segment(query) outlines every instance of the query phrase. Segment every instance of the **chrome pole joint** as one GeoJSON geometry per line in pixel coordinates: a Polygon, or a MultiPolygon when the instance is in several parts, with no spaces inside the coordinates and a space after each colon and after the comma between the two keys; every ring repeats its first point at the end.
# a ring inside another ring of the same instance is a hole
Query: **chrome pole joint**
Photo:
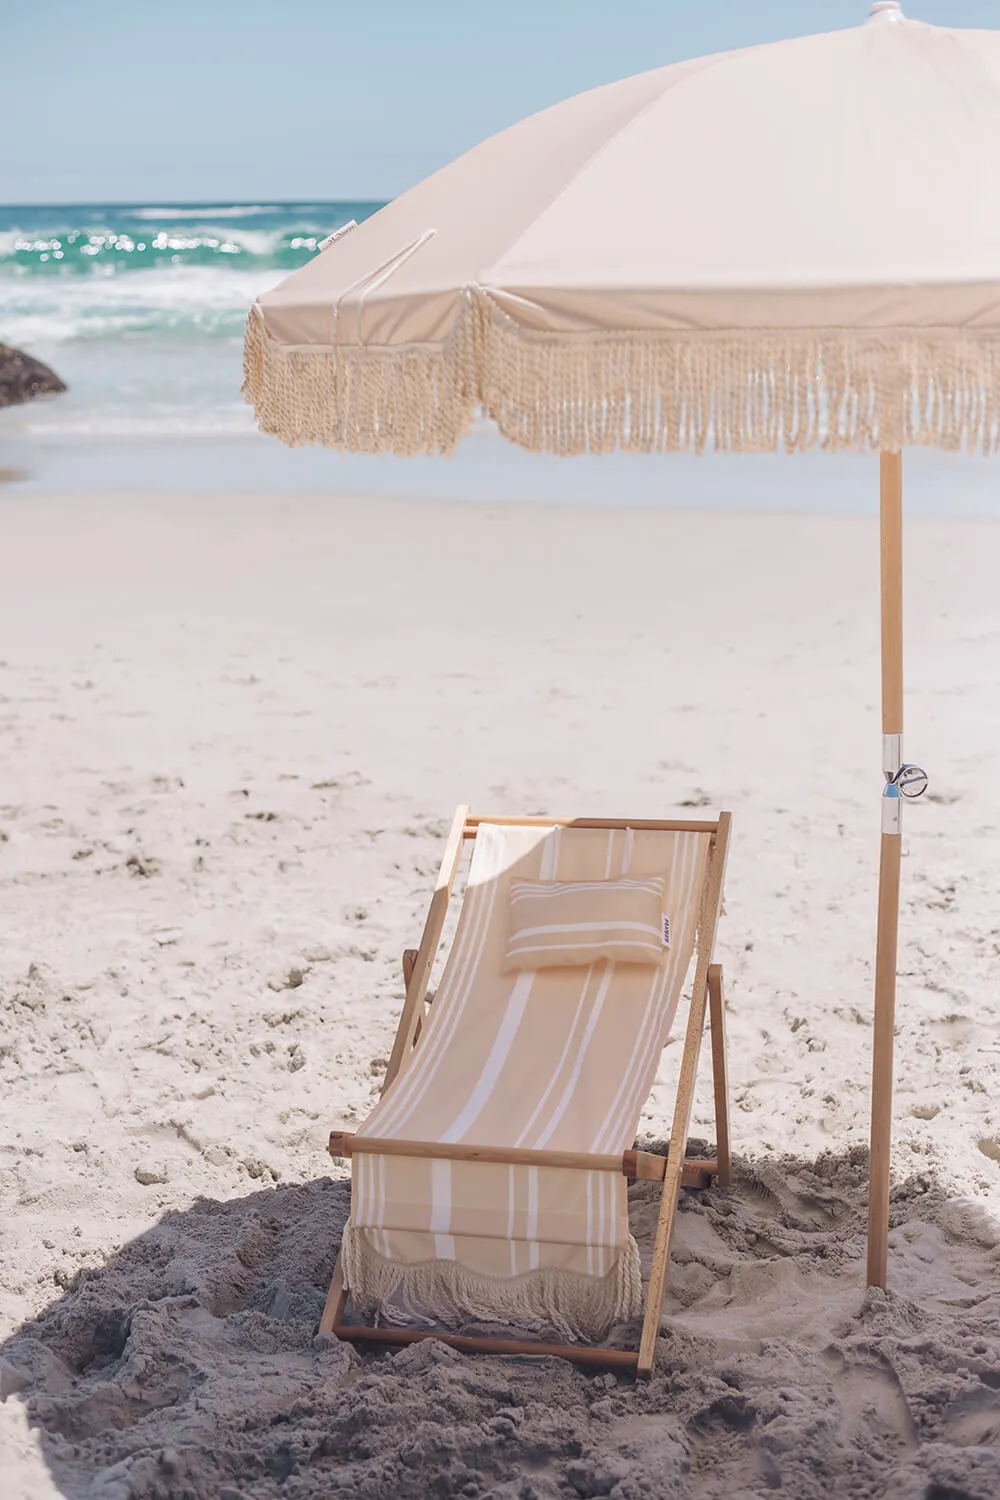
{"type": "Polygon", "coordinates": [[[899,835],[901,831],[901,799],[915,800],[926,792],[928,785],[928,775],[920,766],[902,761],[902,734],[883,734],[883,771],[885,779],[882,801],[882,832],[899,835]]]}

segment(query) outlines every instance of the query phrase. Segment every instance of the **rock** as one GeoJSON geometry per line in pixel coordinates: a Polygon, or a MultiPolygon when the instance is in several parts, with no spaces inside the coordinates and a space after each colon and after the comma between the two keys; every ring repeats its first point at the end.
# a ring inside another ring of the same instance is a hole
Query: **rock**
{"type": "Polygon", "coordinates": [[[277,993],[287,990],[294,989],[302,986],[308,973],[308,968],[292,967],[287,972],[268,981],[268,988],[277,993]]]}
{"type": "Polygon", "coordinates": [[[162,1163],[151,1162],[138,1165],[134,1171],[135,1180],[141,1185],[149,1186],[167,1183],[168,1177],[168,1171],[166,1165],[162,1163]]]}
{"type": "Polygon", "coordinates": [[[0,407],[23,403],[38,396],[65,392],[66,386],[49,367],[14,348],[0,344],[0,407]]]}

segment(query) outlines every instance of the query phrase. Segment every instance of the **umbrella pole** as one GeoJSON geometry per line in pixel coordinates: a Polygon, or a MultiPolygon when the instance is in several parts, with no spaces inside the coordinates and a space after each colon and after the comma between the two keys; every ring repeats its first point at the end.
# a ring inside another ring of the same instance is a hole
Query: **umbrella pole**
{"type": "Polygon", "coordinates": [[[882,452],[880,459],[881,565],[881,640],[883,767],[886,783],[883,799],[876,951],[870,1149],[867,1284],[886,1288],[887,1273],[890,1161],[892,1110],[894,1027],[901,854],[901,800],[898,779],[902,764],[903,694],[902,643],[902,453],[882,452]]]}

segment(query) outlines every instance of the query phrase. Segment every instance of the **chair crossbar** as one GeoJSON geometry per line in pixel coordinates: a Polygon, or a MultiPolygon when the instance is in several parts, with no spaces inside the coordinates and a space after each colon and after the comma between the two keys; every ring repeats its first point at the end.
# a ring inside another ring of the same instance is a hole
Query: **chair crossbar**
{"type": "MultiPolygon", "coordinates": [[[[619,1173],[633,1180],[663,1182],[668,1156],[636,1149],[628,1149],[621,1153],[590,1153],[445,1142],[433,1142],[374,1137],[334,1130],[329,1135],[328,1152],[334,1158],[348,1158],[359,1153],[420,1159],[466,1161],[535,1167],[548,1167],[587,1171],[607,1171],[619,1173]]],[[[684,1164],[684,1186],[700,1186],[703,1178],[719,1170],[718,1159],[687,1159],[684,1164]]]]}

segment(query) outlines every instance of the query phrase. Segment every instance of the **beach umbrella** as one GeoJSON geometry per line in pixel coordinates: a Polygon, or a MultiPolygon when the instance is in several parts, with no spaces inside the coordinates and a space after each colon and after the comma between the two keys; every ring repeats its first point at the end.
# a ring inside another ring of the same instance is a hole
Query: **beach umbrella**
{"type": "Polygon", "coordinates": [[[875,0],[869,18],[854,28],[682,62],[586,93],[529,118],[483,143],[363,222],[330,238],[314,259],[253,305],[245,339],[245,391],[262,430],[285,440],[367,452],[451,452],[481,409],[508,439],[532,451],[561,453],[802,450],[878,451],[881,464],[883,809],[875,975],[868,1281],[885,1286],[902,796],[920,794],[927,777],[902,759],[901,453],[907,443],[993,452],[1000,446],[1000,32],[942,29],[905,19],[895,0],[875,0]]]}

